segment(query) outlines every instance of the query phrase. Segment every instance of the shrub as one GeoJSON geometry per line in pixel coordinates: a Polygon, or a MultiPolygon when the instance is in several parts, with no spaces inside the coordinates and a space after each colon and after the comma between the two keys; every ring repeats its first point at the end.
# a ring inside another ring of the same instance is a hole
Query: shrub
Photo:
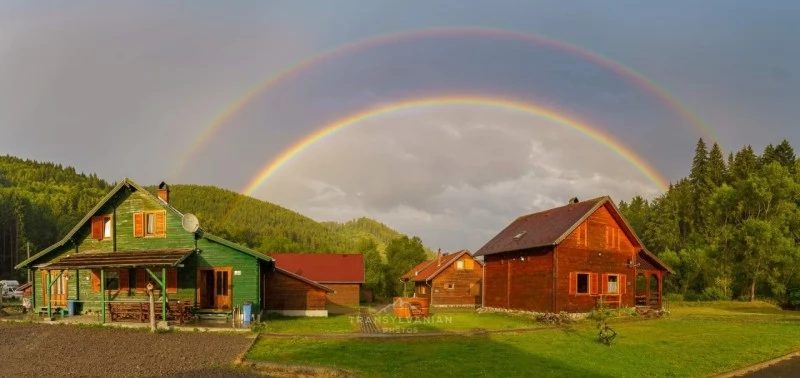
{"type": "Polygon", "coordinates": [[[725,295],[721,288],[717,287],[706,287],[700,296],[700,300],[707,301],[713,301],[724,300],[728,299],[725,295]]]}
{"type": "Polygon", "coordinates": [[[701,299],[701,295],[694,291],[687,291],[684,295],[684,300],[687,301],[698,301],[701,299]]]}
{"type": "Polygon", "coordinates": [[[684,297],[682,294],[678,293],[666,293],[664,296],[665,299],[670,302],[680,302],[684,301],[684,297]]]}

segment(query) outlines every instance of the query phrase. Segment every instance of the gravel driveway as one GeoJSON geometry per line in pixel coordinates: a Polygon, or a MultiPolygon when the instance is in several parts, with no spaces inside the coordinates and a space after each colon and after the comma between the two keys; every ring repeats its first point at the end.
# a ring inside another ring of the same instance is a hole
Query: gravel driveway
{"type": "Polygon", "coordinates": [[[0,337],[5,347],[0,365],[0,377],[39,377],[43,376],[118,377],[152,377],[175,376],[192,377],[205,376],[246,377],[259,376],[254,372],[233,368],[233,362],[237,355],[244,352],[252,340],[243,335],[193,332],[176,332],[152,334],[145,330],[137,330],[63,325],[0,323],[0,337]]]}

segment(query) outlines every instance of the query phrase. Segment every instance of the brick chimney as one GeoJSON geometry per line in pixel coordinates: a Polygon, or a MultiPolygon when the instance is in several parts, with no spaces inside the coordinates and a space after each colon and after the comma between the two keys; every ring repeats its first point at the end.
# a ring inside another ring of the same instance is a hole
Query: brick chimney
{"type": "Polygon", "coordinates": [[[437,254],[437,266],[441,266],[441,259],[442,257],[441,248],[439,248],[437,254]]]}
{"type": "Polygon", "coordinates": [[[160,199],[166,203],[169,204],[169,194],[170,192],[169,187],[165,182],[161,182],[158,188],[157,194],[159,199],[160,199]]]}

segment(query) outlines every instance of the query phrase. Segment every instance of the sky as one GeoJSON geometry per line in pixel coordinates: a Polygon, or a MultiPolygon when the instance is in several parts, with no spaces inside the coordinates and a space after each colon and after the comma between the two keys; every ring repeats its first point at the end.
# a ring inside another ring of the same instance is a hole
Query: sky
{"type": "Polygon", "coordinates": [[[664,188],[640,168],[647,165],[671,183],[687,175],[697,139],[720,143],[726,153],[748,144],[758,151],[785,138],[799,148],[800,58],[800,3],[789,0],[762,2],[725,0],[652,2],[632,1],[494,1],[268,0],[227,2],[197,1],[0,1],[0,154],[64,164],[113,182],[126,177],[146,186],[162,182],[214,185],[270,201],[320,221],[371,217],[403,233],[419,236],[428,247],[475,251],[518,216],[565,204],[572,197],[586,199],[608,195],[617,202],[638,195],[654,199],[664,188]],[[460,97],[484,99],[467,104],[444,101],[382,112],[348,125],[300,149],[263,180],[255,183],[259,174],[313,133],[371,109],[414,100],[460,97]],[[497,105],[498,99],[534,106],[589,126],[583,130],[541,114],[497,105]],[[425,32],[435,28],[461,32],[425,32]]]}

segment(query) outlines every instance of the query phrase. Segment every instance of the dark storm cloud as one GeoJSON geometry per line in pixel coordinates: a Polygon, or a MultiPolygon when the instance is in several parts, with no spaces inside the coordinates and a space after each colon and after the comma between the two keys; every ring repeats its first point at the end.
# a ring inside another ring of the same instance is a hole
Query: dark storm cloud
{"type": "MultiPolygon", "coordinates": [[[[730,150],[751,143],[756,150],[785,138],[798,144],[797,104],[800,100],[800,35],[794,30],[800,19],[797,1],[754,2],[718,0],[700,2],[684,0],[658,3],[622,0],[613,2],[479,1],[344,1],[309,4],[305,2],[198,3],[128,2],[3,2],[0,6],[0,152],[28,158],[57,161],[114,181],[125,175],[147,184],[161,181],[181,160],[198,133],[258,83],[320,51],[370,36],[436,26],[483,26],[533,33],[563,40],[620,62],[660,85],[706,121],[730,150]]],[[[475,248],[518,214],[562,203],[569,197],[611,194],[618,200],[636,194],[655,195],[651,184],[620,158],[579,133],[533,118],[491,109],[455,112],[434,108],[397,118],[397,113],[377,120],[374,126],[341,131],[286,165],[257,195],[323,220],[369,215],[403,231],[423,235],[433,246],[475,248]]],[[[532,44],[486,38],[432,38],[348,53],[286,80],[230,118],[193,156],[175,181],[218,185],[238,191],[269,162],[303,137],[329,123],[363,109],[403,98],[449,93],[493,94],[539,104],[587,121],[641,154],[672,180],[685,176],[699,131],[647,90],[608,69],[568,54],[532,44]]]]}

